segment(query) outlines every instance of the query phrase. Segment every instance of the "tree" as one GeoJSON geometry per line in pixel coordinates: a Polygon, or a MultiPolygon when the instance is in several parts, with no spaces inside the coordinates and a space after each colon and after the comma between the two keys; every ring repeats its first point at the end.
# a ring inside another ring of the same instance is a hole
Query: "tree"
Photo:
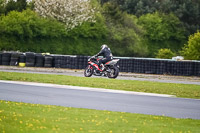
{"type": "Polygon", "coordinates": [[[0,14],[6,13],[5,12],[5,0],[0,0],[0,14]]]}
{"type": "Polygon", "coordinates": [[[128,13],[133,14],[139,17],[146,14],[150,13],[159,12],[167,14],[172,13],[176,15],[184,24],[184,25],[187,30],[187,36],[196,32],[196,30],[200,28],[200,5],[200,1],[198,0],[124,0],[124,1],[123,5],[120,6],[123,11],[127,11],[128,13]]]}
{"type": "Polygon", "coordinates": [[[9,12],[14,10],[17,11],[21,12],[26,9],[27,4],[26,0],[0,0],[0,14],[5,14],[6,16],[9,12]]]}
{"type": "Polygon", "coordinates": [[[138,20],[136,16],[127,14],[126,12],[122,12],[119,8],[116,3],[113,3],[109,2],[105,4],[104,5],[103,9],[104,8],[103,13],[106,19],[107,29],[109,29],[108,32],[108,41],[114,55],[121,56],[146,56],[148,53],[147,46],[143,42],[142,38],[143,32],[142,28],[137,23],[138,20]]]}
{"type": "Polygon", "coordinates": [[[198,32],[190,36],[187,44],[184,45],[186,46],[184,46],[182,51],[181,52],[185,59],[198,60],[200,60],[200,33],[198,30],[198,32]]]}
{"type": "Polygon", "coordinates": [[[150,40],[159,41],[170,40],[168,39],[180,40],[185,39],[184,32],[184,28],[182,24],[178,18],[173,14],[166,15],[166,14],[156,12],[152,14],[147,14],[140,17],[138,23],[144,27],[146,31],[146,35],[150,40]]]}
{"type": "Polygon", "coordinates": [[[44,17],[48,17],[56,19],[66,24],[66,29],[70,30],[77,26],[82,24],[83,22],[90,21],[95,21],[94,15],[95,13],[95,11],[90,4],[90,1],[88,0],[36,0],[34,4],[35,8],[35,11],[44,17]]]}
{"type": "Polygon", "coordinates": [[[16,6],[16,2],[13,0],[9,0],[7,4],[5,6],[5,14],[8,14],[9,12],[17,9],[16,6]]]}
{"type": "Polygon", "coordinates": [[[25,10],[22,12],[12,11],[7,14],[9,15],[3,16],[1,17],[0,22],[0,35],[16,36],[22,39],[37,37],[57,37],[66,34],[66,31],[62,28],[64,28],[64,25],[59,22],[47,19],[42,18],[37,14],[33,11],[29,10],[25,10]]]}
{"type": "Polygon", "coordinates": [[[171,59],[174,55],[175,57],[175,53],[173,53],[170,49],[160,49],[157,54],[156,57],[156,58],[167,59],[171,59]]]}
{"type": "Polygon", "coordinates": [[[26,0],[17,0],[16,4],[17,8],[17,11],[21,12],[22,11],[26,9],[27,4],[26,0]]]}
{"type": "Polygon", "coordinates": [[[147,43],[150,55],[148,55],[154,57],[158,49],[165,48],[169,48],[173,50],[174,51],[178,51],[179,49],[186,40],[184,35],[185,31],[185,30],[182,23],[181,22],[176,16],[171,13],[172,14],[166,14],[155,12],[156,13],[143,15],[139,18],[138,24],[142,26],[144,29],[145,30],[144,37],[146,40],[145,42],[147,43]]]}

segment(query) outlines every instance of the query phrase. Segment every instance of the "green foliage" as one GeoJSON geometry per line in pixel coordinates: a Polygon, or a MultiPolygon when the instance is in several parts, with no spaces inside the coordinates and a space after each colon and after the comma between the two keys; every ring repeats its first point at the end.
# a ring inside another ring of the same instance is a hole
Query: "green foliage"
{"type": "Polygon", "coordinates": [[[198,60],[200,60],[200,33],[198,30],[198,32],[190,36],[187,44],[184,45],[186,46],[184,46],[182,51],[181,52],[183,55],[185,59],[198,60]]]}
{"type": "Polygon", "coordinates": [[[27,39],[25,38],[40,37],[48,36],[51,37],[57,37],[62,35],[65,34],[64,26],[60,23],[56,21],[47,19],[44,19],[40,17],[34,12],[30,10],[25,10],[22,12],[12,11],[6,16],[2,16],[0,22],[0,34],[5,35],[15,36],[20,38],[27,39]]]}
{"type": "Polygon", "coordinates": [[[96,39],[95,38],[99,39],[101,38],[105,38],[105,35],[106,37],[108,30],[107,32],[107,28],[105,24],[105,20],[103,16],[101,14],[97,13],[96,16],[96,22],[85,22],[81,25],[76,27],[70,31],[68,32],[68,36],[75,38],[81,38],[79,37],[88,38],[92,38],[96,39]]]}
{"type": "Polygon", "coordinates": [[[54,46],[50,43],[48,42],[54,42],[56,45],[55,40],[60,40],[57,38],[60,38],[66,34],[65,31],[64,26],[60,23],[54,20],[44,19],[40,17],[34,12],[30,10],[25,10],[22,12],[12,11],[6,16],[2,16],[0,20],[0,40],[1,38],[0,45],[0,50],[15,50],[26,51],[45,52],[50,50],[48,49],[53,49],[49,51],[53,51],[54,46]],[[49,45],[44,46],[44,40],[46,40],[46,43],[49,43],[49,45]]]}
{"type": "Polygon", "coordinates": [[[6,0],[0,0],[0,15],[4,13],[5,11],[4,5],[5,1],[6,0]]]}
{"type": "MultiPolygon", "coordinates": [[[[192,34],[198,29],[200,28],[200,20],[199,22],[200,16],[199,14],[200,10],[200,1],[198,0],[124,0],[124,2],[117,2],[120,6],[121,10],[126,11],[131,14],[133,14],[139,17],[146,14],[151,13],[153,13],[157,11],[163,13],[167,14],[172,13],[176,15],[184,24],[184,26],[187,30],[187,35],[192,34]]],[[[121,1],[119,0],[108,0],[111,1],[121,1]]]]}
{"type": "Polygon", "coordinates": [[[27,4],[26,0],[21,0],[13,1],[15,0],[10,0],[6,2],[6,0],[0,0],[0,14],[7,14],[11,11],[15,11],[13,10],[21,12],[22,11],[26,9],[27,5],[27,4]]]}
{"type": "Polygon", "coordinates": [[[38,52],[48,52],[58,54],[75,54],[90,55],[94,54],[99,51],[100,45],[106,41],[105,37],[107,33],[103,17],[99,14],[97,14],[97,23],[92,23],[86,22],[82,25],[74,29],[73,31],[67,32],[63,24],[55,20],[47,19],[42,18],[33,11],[29,10],[25,10],[22,12],[12,11],[5,16],[1,16],[0,21],[0,50],[19,50],[23,52],[29,51],[38,52]]]}
{"type": "Polygon", "coordinates": [[[173,56],[175,56],[175,52],[174,54],[170,49],[160,49],[157,54],[156,58],[168,59],[172,59],[173,56]]]}
{"type": "Polygon", "coordinates": [[[185,39],[184,32],[184,28],[181,24],[181,23],[177,17],[172,14],[167,15],[160,13],[157,12],[152,14],[147,14],[140,17],[138,23],[144,27],[146,31],[146,35],[150,40],[157,41],[162,41],[172,39],[176,40],[180,40],[185,39]]]}
{"type": "Polygon", "coordinates": [[[200,27],[200,23],[199,18],[200,20],[200,13],[199,15],[200,9],[200,1],[198,0],[183,0],[179,1],[169,0],[165,0],[160,3],[160,9],[159,9],[161,12],[168,13],[172,12],[183,22],[185,27],[187,30],[187,36],[196,32],[200,27]]]}
{"type": "Polygon", "coordinates": [[[119,10],[118,6],[114,3],[108,3],[104,4],[104,11],[103,13],[106,19],[106,24],[109,30],[108,37],[109,46],[110,46],[114,55],[121,56],[146,56],[148,52],[146,45],[143,43],[141,42],[143,41],[141,37],[142,37],[142,29],[137,23],[137,17],[133,16],[135,15],[130,15],[126,13],[119,10]]]}
{"type": "Polygon", "coordinates": [[[66,31],[63,23],[47,18],[42,18],[33,11],[33,2],[27,4],[26,0],[10,0],[6,5],[4,0],[0,0],[0,50],[15,50],[39,52],[48,52],[60,54],[75,54],[92,55],[99,51],[99,48],[102,43],[107,43],[115,56],[130,56],[155,57],[158,50],[164,48],[168,48],[176,52],[180,50],[180,49],[186,41],[186,36],[194,30],[198,29],[200,24],[198,20],[200,19],[199,12],[200,6],[197,0],[181,0],[183,1],[165,0],[161,1],[155,0],[100,0],[103,5],[103,7],[95,0],[91,0],[90,4],[96,9],[95,17],[97,22],[85,22],[72,30],[66,31]]]}
{"type": "Polygon", "coordinates": [[[161,13],[156,12],[152,14],[147,14],[140,17],[138,23],[139,24],[144,28],[145,32],[145,36],[146,42],[150,51],[149,57],[150,56],[154,57],[155,56],[154,54],[158,49],[165,48],[169,48],[175,50],[173,51],[178,51],[181,46],[182,48],[182,45],[185,40],[185,35],[184,37],[185,30],[182,24],[178,18],[172,14],[168,14],[168,15],[161,13]]]}

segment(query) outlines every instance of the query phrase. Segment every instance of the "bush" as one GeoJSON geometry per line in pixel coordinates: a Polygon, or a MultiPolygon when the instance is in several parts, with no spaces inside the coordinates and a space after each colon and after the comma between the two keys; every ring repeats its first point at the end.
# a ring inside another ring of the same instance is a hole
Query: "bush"
{"type": "Polygon", "coordinates": [[[143,57],[147,55],[148,53],[147,46],[143,42],[142,38],[143,32],[142,27],[137,24],[138,19],[137,18],[136,16],[127,14],[126,12],[122,12],[116,4],[108,2],[109,3],[104,4],[103,10],[105,11],[103,13],[106,19],[106,24],[108,29],[108,34],[107,38],[112,51],[114,55],[121,56],[138,56],[143,57]]]}
{"type": "Polygon", "coordinates": [[[158,51],[159,49],[164,48],[168,48],[174,50],[172,51],[177,51],[182,47],[186,40],[184,35],[185,31],[185,30],[181,22],[175,15],[171,14],[165,14],[157,12],[156,13],[143,15],[139,18],[138,24],[142,26],[144,28],[145,32],[145,33],[144,37],[148,46],[148,49],[151,57],[155,57],[154,53],[158,51]]]}
{"type": "Polygon", "coordinates": [[[196,60],[200,60],[200,33],[198,30],[198,32],[194,34],[189,37],[188,44],[184,44],[186,45],[184,46],[182,51],[181,52],[181,53],[184,57],[185,59],[196,60]]]}
{"type": "Polygon", "coordinates": [[[0,34],[5,35],[14,36],[25,39],[25,38],[42,37],[57,37],[66,34],[66,32],[63,25],[60,23],[56,21],[48,19],[44,19],[39,16],[34,12],[28,9],[29,10],[25,10],[22,12],[12,11],[6,16],[2,16],[0,20],[0,34]]]}
{"type": "Polygon", "coordinates": [[[107,32],[106,31],[106,27],[104,24],[104,17],[97,13],[96,19],[96,23],[86,22],[70,31],[66,31],[64,24],[55,20],[52,20],[47,18],[43,18],[33,11],[29,10],[25,10],[22,12],[12,11],[5,16],[0,16],[0,51],[5,50],[18,50],[24,52],[29,51],[41,53],[44,52],[49,52],[55,54],[75,54],[88,55],[92,55],[96,53],[100,50],[100,45],[106,41],[107,32]]]}
{"type": "Polygon", "coordinates": [[[169,49],[160,49],[157,54],[156,58],[169,59],[170,59],[174,56],[176,55],[169,49]]]}

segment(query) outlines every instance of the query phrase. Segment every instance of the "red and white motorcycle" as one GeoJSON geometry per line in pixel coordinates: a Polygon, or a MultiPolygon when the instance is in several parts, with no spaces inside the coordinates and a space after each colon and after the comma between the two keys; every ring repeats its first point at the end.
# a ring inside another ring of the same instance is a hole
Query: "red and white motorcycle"
{"type": "Polygon", "coordinates": [[[118,59],[114,59],[104,64],[104,66],[102,63],[100,67],[97,65],[100,58],[94,57],[94,56],[88,59],[88,65],[85,69],[84,74],[85,77],[91,77],[92,75],[99,76],[105,76],[109,78],[117,78],[117,77],[119,73],[119,65],[118,67],[117,62],[120,60],[118,59]]]}

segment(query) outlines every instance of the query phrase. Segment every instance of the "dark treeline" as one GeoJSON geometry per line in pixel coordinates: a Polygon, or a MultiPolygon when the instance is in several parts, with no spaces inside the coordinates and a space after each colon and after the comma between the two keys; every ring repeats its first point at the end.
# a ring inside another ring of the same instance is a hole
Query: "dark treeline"
{"type": "Polygon", "coordinates": [[[138,17],[150,13],[159,12],[167,14],[172,13],[180,19],[184,24],[187,30],[187,35],[189,35],[195,33],[199,28],[200,30],[200,0],[101,0],[102,5],[103,4],[107,2],[112,2],[118,4],[120,8],[122,11],[126,11],[127,13],[136,15],[138,17]]]}
{"type": "Polygon", "coordinates": [[[19,0],[15,1],[11,0],[7,3],[3,4],[5,0],[0,0],[0,51],[5,50],[18,50],[24,52],[29,51],[41,53],[44,52],[49,52],[54,54],[91,55],[97,53],[100,49],[101,44],[107,43],[115,56],[125,56],[148,57],[155,57],[160,49],[169,49],[174,55],[179,55],[185,44],[187,43],[189,36],[197,32],[200,28],[200,0],[118,0],[91,0],[91,4],[96,7],[96,22],[85,22],[82,24],[67,32],[63,23],[54,19],[40,17],[34,10],[34,2],[29,3],[25,0],[19,0]]]}

